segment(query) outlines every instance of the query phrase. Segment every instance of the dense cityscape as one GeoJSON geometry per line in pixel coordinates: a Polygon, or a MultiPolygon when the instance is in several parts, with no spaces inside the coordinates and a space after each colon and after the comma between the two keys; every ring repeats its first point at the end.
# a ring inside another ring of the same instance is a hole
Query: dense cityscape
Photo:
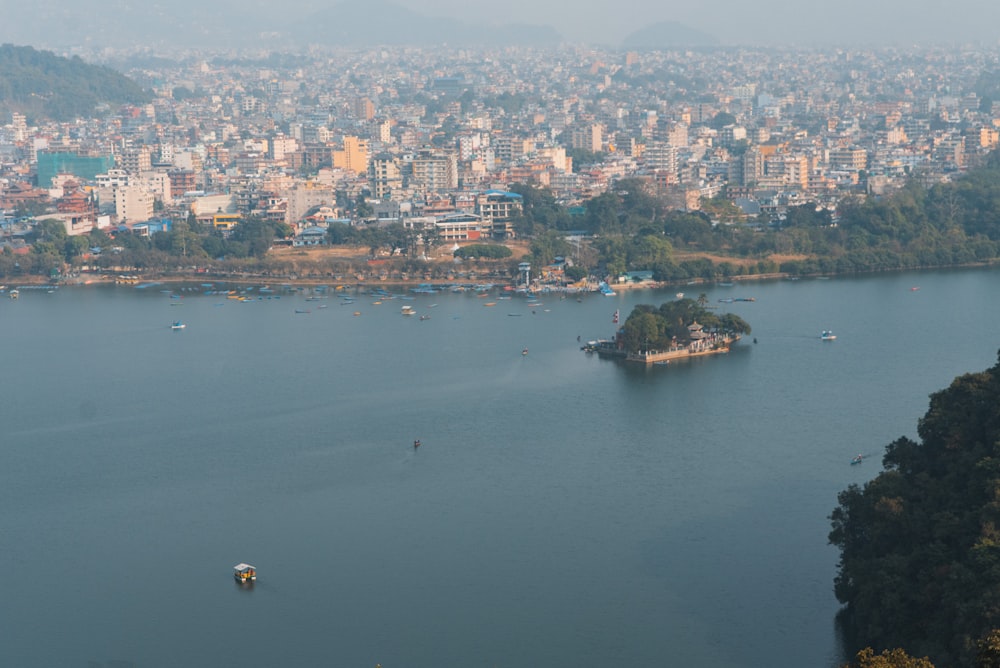
{"type": "MultiPolygon", "coordinates": [[[[159,641],[203,637],[187,649],[247,665],[285,665],[272,654],[293,648],[349,665],[450,665],[469,654],[486,665],[659,665],[668,654],[684,665],[833,665],[854,656],[856,668],[1000,665],[1000,475],[996,462],[1000,364],[936,392],[914,438],[887,433],[940,378],[972,366],[978,345],[998,331],[991,303],[1000,251],[1000,51],[996,47],[619,49],[576,46],[484,46],[239,50],[76,49],[60,54],[0,45],[0,281],[12,378],[28,380],[10,411],[12,531],[17,566],[44,564],[95,539],[80,595],[35,595],[30,577],[18,578],[12,599],[70,619],[65,656],[112,651],[177,660],[159,641]],[[254,599],[257,566],[236,562],[237,599],[200,583],[163,592],[168,612],[148,617],[149,590],[107,587],[153,551],[195,583],[238,549],[266,568],[254,599]],[[278,642],[236,643],[217,624],[262,612],[277,631],[278,642]],[[943,354],[932,329],[957,324],[973,334],[943,354]],[[605,295],[561,294],[542,310],[538,280],[605,295]],[[674,283],[659,308],[617,285],[655,290],[674,283]],[[332,257],[322,273],[301,273],[292,257],[332,257]],[[733,292],[750,275],[777,279],[754,284],[766,297],[733,292]],[[398,278],[411,287],[400,295],[366,283],[398,278]],[[641,362],[645,372],[618,372],[606,359],[641,362]],[[136,624],[106,634],[102,617],[136,624]],[[51,283],[129,283],[59,290],[51,283]],[[612,326],[612,339],[589,339],[588,329],[612,326]],[[919,270],[974,266],[992,269],[919,274],[919,270]],[[455,278],[493,280],[441,288],[455,278]],[[323,563],[319,579],[298,565],[323,563]],[[110,605],[104,614],[72,606],[110,605]],[[408,301],[395,313],[382,300],[408,301]]],[[[42,614],[16,605],[10,618],[33,630],[42,614]]],[[[53,643],[21,640],[20,657],[53,643]]]]}
{"type": "Polygon", "coordinates": [[[520,196],[509,191],[517,183],[543,188],[572,213],[622,179],[640,178],[649,192],[675,210],[694,211],[720,198],[736,206],[744,221],[778,220],[789,207],[810,203],[834,213],[844,197],[880,197],[916,178],[926,184],[945,182],[979,163],[1000,142],[1000,112],[992,97],[998,86],[996,50],[976,49],[851,50],[727,49],[623,53],[589,48],[476,50],[395,47],[291,54],[206,54],[173,59],[145,54],[92,54],[94,60],[133,64],[121,70],[150,94],[149,103],[100,108],[96,116],[56,122],[12,112],[0,132],[0,207],[3,211],[4,246],[23,253],[33,224],[41,219],[60,220],[69,236],[124,230],[150,236],[189,216],[225,234],[249,216],[287,225],[295,245],[324,244],[330,226],[401,224],[418,232],[430,229],[446,242],[513,239],[520,196]]]}

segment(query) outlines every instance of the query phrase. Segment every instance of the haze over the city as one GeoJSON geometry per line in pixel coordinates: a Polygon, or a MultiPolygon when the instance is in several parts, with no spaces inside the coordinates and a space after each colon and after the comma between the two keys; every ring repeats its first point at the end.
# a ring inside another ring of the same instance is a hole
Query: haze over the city
{"type": "Polygon", "coordinates": [[[674,22],[688,29],[697,37],[689,43],[735,45],[905,45],[917,43],[996,42],[995,26],[1000,20],[1000,5],[979,0],[906,2],[895,0],[873,3],[860,0],[847,0],[831,5],[807,5],[780,0],[747,3],[737,0],[717,0],[710,5],[646,0],[626,0],[614,3],[584,0],[572,4],[515,0],[502,4],[448,0],[395,0],[388,9],[371,10],[372,2],[325,2],[318,0],[289,0],[283,3],[179,0],[171,3],[130,3],[123,0],[99,0],[83,5],[62,0],[41,0],[36,3],[0,0],[0,41],[51,48],[83,45],[121,47],[153,42],[163,45],[279,46],[261,41],[283,35],[285,44],[313,43],[328,25],[332,43],[337,43],[337,19],[348,5],[371,32],[361,35],[352,23],[351,36],[378,43],[380,26],[391,20],[395,9],[413,13],[423,19],[449,19],[466,28],[453,30],[451,34],[489,34],[492,27],[513,25],[551,28],[550,39],[616,46],[637,30],[661,22],[674,22]],[[296,39],[302,25],[313,30],[307,39],[296,39]]]}

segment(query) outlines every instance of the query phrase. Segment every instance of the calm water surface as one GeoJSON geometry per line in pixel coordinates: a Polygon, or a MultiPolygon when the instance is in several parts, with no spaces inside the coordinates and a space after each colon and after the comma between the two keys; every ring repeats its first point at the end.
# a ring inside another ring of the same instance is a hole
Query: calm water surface
{"type": "Polygon", "coordinates": [[[3,603],[0,607],[0,665],[17,667],[174,666],[510,667],[655,666],[831,668],[839,659],[832,586],[837,556],[826,540],[837,491],[876,475],[883,446],[900,435],[912,435],[930,395],[958,375],[992,366],[1000,347],[999,272],[971,271],[685,288],[749,320],[759,343],[742,342],[727,356],[647,369],[627,367],[581,353],[577,340],[610,335],[614,310],[671,299],[675,291],[542,299],[542,305],[448,293],[342,305],[339,296],[308,302],[306,292],[243,303],[190,291],[177,300],[155,288],[103,287],[22,291],[20,301],[0,300],[0,532],[3,603]],[[257,565],[261,579],[251,591],[234,585],[230,568],[242,560],[257,565]],[[400,316],[406,303],[431,319],[400,316]],[[745,296],[756,302],[720,304],[718,298],[745,296]],[[857,452],[874,455],[858,467],[848,463],[857,452]],[[835,342],[818,341],[828,327],[839,336],[835,342]]]}

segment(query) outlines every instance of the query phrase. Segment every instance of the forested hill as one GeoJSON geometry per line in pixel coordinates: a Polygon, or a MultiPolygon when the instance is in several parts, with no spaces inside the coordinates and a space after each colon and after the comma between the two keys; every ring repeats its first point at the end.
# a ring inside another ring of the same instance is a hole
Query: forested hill
{"type": "Polygon", "coordinates": [[[883,461],[884,471],[861,488],[853,485],[839,495],[839,505],[832,514],[831,542],[842,551],[835,591],[845,606],[841,619],[849,644],[884,649],[900,647],[913,656],[928,656],[936,665],[956,668],[1000,666],[1000,550],[1000,363],[988,370],[959,377],[948,388],[932,395],[928,412],[918,423],[919,442],[903,437],[888,445],[883,461]]]}
{"type": "Polygon", "coordinates": [[[5,44],[0,46],[0,119],[8,117],[13,110],[23,113],[30,119],[70,120],[76,117],[90,117],[100,103],[119,104],[128,103],[135,104],[147,101],[151,98],[133,81],[109,68],[87,64],[78,57],[64,58],[47,51],[5,44]]]}

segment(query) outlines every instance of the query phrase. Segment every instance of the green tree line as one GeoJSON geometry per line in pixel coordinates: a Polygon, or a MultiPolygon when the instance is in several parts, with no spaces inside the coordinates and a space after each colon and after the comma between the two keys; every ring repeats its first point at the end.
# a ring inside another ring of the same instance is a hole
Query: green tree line
{"type": "Polygon", "coordinates": [[[202,265],[227,261],[263,261],[276,238],[285,238],[292,233],[287,225],[249,216],[237,224],[228,238],[218,231],[198,223],[192,218],[172,221],[170,230],[147,237],[125,231],[115,232],[113,238],[103,231],[94,229],[89,235],[68,236],[62,222],[52,219],[41,220],[35,227],[30,240],[30,252],[25,255],[14,254],[8,246],[0,256],[0,277],[24,274],[49,275],[84,265],[100,268],[126,268],[132,270],[162,269],[180,266],[202,265]]]}
{"type": "Polygon", "coordinates": [[[574,212],[560,205],[548,189],[522,185],[511,187],[523,197],[524,209],[515,226],[521,235],[534,236],[549,230],[561,231],[578,230],[597,238],[593,267],[604,267],[610,275],[631,270],[653,270],[657,280],[727,277],[735,272],[807,274],[820,273],[850,273],[964,265],[1000,258],[1000,156],[994,152],[984,164],[951,182],[925,186],[917,174],[901,189],[885,197],[845,197],[834,211],[811,203],[792,206],[779,218],[764,214],[747,219],[726,198],[704,201],[702,211],[688,212],[671,209],[650,193],[649,183],[637,178],[622,179],[574,212]],[[676,251],[698,252],[731,257],[729,263],[694,260],[676,261],[676,251]],[[776,255],[803,257],[777,263],[769,258],[776,255]]]}

